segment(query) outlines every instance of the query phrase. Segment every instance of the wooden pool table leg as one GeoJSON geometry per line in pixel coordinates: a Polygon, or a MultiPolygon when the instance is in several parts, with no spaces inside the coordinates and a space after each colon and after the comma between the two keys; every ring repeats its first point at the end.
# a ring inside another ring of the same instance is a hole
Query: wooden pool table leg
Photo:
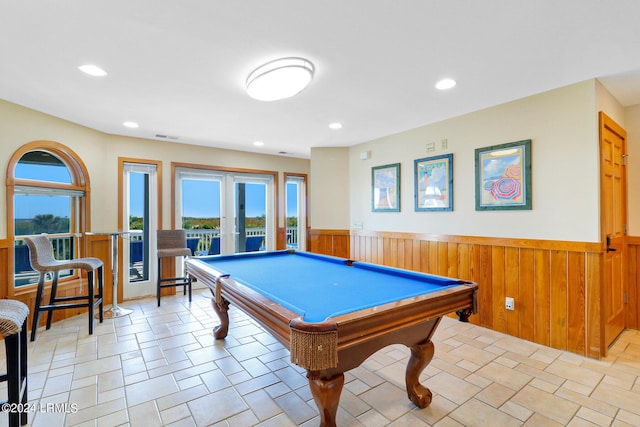
{"type": "Polygon", "coordinates": [[[308,371],[307,376],[309,383],[311,392],[320,414],[320,427],[336,427],[336,421],[337,411],[339,404],[339,400],[344,383],[344,374],[341,373],[330,379],[321,379],[316,373],[308,371]]]}
{"type": "Polygon", "coordinates": [[[432,393],[430,390],[419,383],[419,376],[432,359],[434,355],[435,348],[432,341],[429,340],[425,342],[411,346],[411,355],[407,365],[405,378],[407,391],[409,399],[416,405],[421,408],[425,408],[431,403],[432,397],[432,393]]]}
{"type": "Polygon", "coordinates": [[[212,299],[212,306],[214,310],[218,316],[221,324],[215,327],[213,331],[214,337],[217,339],[223,339],[227,336],[228,332],[229,324],[229,319],[228,312],[229,302],[223,299],[223,303],[219,305],[215,300],[215,295],[212,299]]]}

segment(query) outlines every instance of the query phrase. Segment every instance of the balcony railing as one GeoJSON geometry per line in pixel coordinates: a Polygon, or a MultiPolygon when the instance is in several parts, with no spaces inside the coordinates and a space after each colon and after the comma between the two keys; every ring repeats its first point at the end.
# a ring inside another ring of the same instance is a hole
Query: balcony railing
{"type": "MultiPolygon", "coordinates": [[[[14,263],[15,287],[37,282],[38,277],[38,273],[32,269],[29,257],[29,250],[26,244],[21,240],[16,240],[14,248],[14,263]]],[[[61,236],[50,238],[53,248],[55,260],[68,260],[73,257],[74,239],[72,236],[61,236]]],[[[74,270],[64,270],[59,272],[60,278],[72,275],[74,270]]]]}

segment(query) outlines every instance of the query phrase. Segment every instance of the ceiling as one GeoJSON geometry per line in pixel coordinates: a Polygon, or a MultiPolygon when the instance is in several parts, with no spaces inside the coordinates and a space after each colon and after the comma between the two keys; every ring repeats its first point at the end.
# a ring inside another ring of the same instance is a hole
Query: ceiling
{"type": "Polygon", "coordinates": [[[307,158],[312,147],[348,146],[585,80],[598,77],[623,106],[640,104],[640,1],[634,0],[346,0],[301,1],[297,0],[135,0],[0,0],[0,98],[76,123],[111,134],[307,158]],[[295,98],[263,103],[247,96],[244,85],[248,73],[266,61],[285,56],[302,56],[312,61],[316,69],[314,81],[295,98]],[[109,73],[103,79],[85,75],[76,68],[86,63],[97,64],[109,73]],[[434,84],[444,76],[457,80],[455,89],[436,91],[434,84]],[[136,130],[123,127],[124,120],[140,123],[136,130]],[[328,129],[330,122],[342,122],[342,130],[328,129]],[[261,148],[252,144],[257,140],[265,142],[261,148]]]}

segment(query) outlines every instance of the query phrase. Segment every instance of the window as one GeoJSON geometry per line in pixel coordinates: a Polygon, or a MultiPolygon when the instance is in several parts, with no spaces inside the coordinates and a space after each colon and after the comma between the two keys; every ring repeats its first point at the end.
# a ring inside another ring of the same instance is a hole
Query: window
{"type": "MultiPolygon", "coordinates": [[[[17,151],[11,161],[7,175],[8,188],[7,197],[12,199],[12,203],[7,203],[9,210],[7,214],[8,235],[14,238],[14,285],[20,287],[37,282],[38,274],[31,269],[28,249],[22,240],[22,236],[45,233],[50,235],[56,258],[62,260],[76,257],[78,248],[77,235],[80,231],[80,224],[85,215],[81,210],[85,205],[84,171],[76,157],[68,149],[58,144],[45,141],[26,145],[17,151]]],[[[60,278],[74,276],[74,270],[60,272],[60,278]]]]}

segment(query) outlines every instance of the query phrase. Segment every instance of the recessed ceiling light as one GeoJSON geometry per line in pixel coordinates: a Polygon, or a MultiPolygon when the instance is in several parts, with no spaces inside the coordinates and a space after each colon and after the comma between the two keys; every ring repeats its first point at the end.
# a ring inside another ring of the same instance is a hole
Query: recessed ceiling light
{"type": "Polygon", "coordinates": [[[344,126],[340,123],[336,122],[329,124],[329,128],[332,129],[337,130],[342,128],[344,126]]]}
{"type": "Polygon", "coordinates": [[[252,143],[254,144],[252,145],[257,146],[264,146],[264,142],[260,141],[256,141],[252,143]]]}
{"type": "Polygon", "coordinates": [[[456,81],[452,79],[448,78],[446,78],[441,80],[436,83],[435,87],[440,90],[445,90],[450,89],[456,86],[456,81]]]}
{"type": "Polygon", "coordinates": [[[297,94],[301,91],[310,83],[313,78],[315,69],[312,63],[304,58],[289,57],[271,61],[259,67],[250,73],[246,81],[246,88],[248,93],[252,98],[263,101],[273,101],[288,98],[297,94]]]}
{"type": "Polygon", "coordinates": [[[130,128],[138,128],[139,126],[139,124],[135,122],[129,121],[125,121],[124,123],[123,121],[123,126],[130,128]]]}
{"type": "Polygon", "coordinates": [[[78,68],[85,73],[89,75],[98,77],[102,77],[107,75],[107,72],[105,71],[101,68],[95,65],[87,64],[86,64],[79,67],[78,68]]]}

